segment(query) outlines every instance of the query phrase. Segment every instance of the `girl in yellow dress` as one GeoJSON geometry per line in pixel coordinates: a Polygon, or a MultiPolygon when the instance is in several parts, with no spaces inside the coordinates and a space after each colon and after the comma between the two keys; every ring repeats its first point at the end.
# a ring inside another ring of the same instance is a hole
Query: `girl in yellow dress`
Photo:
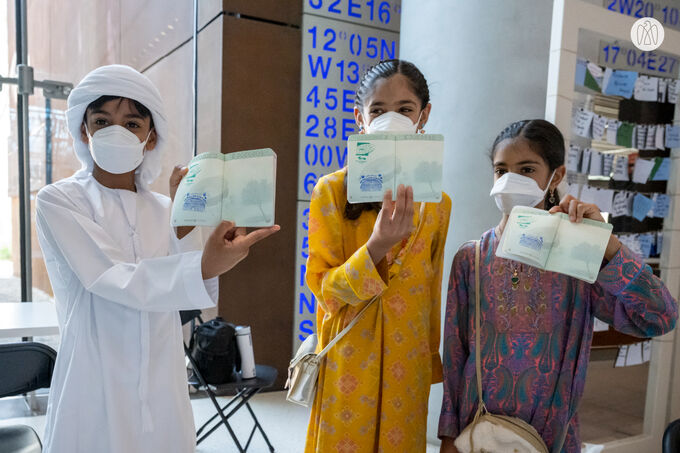
{"type": "MultiPolygon", "coordinates": [[[[309,216],[309,256],[307,264],[307,283],[319,302],[317,317],[319,348],[323,347],[355,317],[375,296],[379,296],[350,331],[331,349],[322,365],[307,435],[306,452],[361,453],[365,452],[406,453],[424,452],[426,448],[426,420],[430,385],[442,380],[441,361],[439,354],[441,284],[444,247],[448,228],[451,201],[445,193],[440,203],[414,203],[412,187],[399,186],[394,203],[391,191],[387,192],[382,203],[351,204],[347,203],[346,168],[319,179],[313,193],[309,216]]],[[[390,131],[415,134],[427,121],[431,107],[427,83],[421,72],[410,62],[389,59],[370,68],[363,77],[358,88],[355,103],[355,119],[361,131],[373,132],[390,131]]]]}

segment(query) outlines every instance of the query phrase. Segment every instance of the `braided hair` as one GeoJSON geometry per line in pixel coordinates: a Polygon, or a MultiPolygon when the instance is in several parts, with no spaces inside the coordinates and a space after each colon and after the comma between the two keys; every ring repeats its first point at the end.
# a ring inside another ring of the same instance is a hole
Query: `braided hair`
{"type": "MultiPolygon", "coordinates": [[[[565,152],[564,137],[558,128],[553,124],[547,121],[540,119],[534,119],[532,120],[523,120],[512,123],[500,132],[494,141],[489,156],[492,162],[496,154],[498,145],[504,140],[522,138],[526,140],[533,151],[539,154],[548,165],[551,172],[564,164],[565,152]]],[[[551,207],[559,204],[559,196],[554,203],[550,203],[550,193],[547,193],[544,205],[548,211],[551,207]]]]}
{"type": "MultiPolygon", "coordinates": [[[[359,109],[363,108],[367,99],[372,95],[376,82],[381,79],[387,79],[397,74],[405,76],[409,83],[411,88],[421,102],[421,109],[424,109],[430,101],[429,89],[425,78],[420,70],[412,63],[404,60],[394,59],[384,60],[372,66],[363,74],[356,92],[355,101],[355,107],[359,109]]],[[[381,208],[381,203],[365,203],[351,204],[346,201],[344,213],[345,218],[352,220],[358,219],[364,211],[374,211],[379,212],[381,208]]],[[[347,183],[345,178],[345,194],[347,183]]]]}

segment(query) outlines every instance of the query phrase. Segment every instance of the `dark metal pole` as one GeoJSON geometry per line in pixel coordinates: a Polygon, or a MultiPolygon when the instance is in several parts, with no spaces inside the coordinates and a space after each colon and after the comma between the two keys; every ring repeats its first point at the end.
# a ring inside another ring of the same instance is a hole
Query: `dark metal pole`
{"type": "Polygon", "coordinates": [[[198,36],[198,0],[194,0],[193,5],[193,22],[194,20],[193,30],[193,94],[192,98],[193,102],[192,133],[192,147],[193,155],[197,156],[197,131],[198,101],[197,97],[198,93],[198,42],[197,40],[198,36]]]}
{"type": "MultiPolygon", "coordinates": [[[[21,283],[21,296],[22,302],[32,301],[31,226],[30,181],[29,130],[29,103],[28,98],[29,94],[22,89],[23,84],[19,83],[17,93],[17,127],[18,161],[19,205],[20,223],[21,283]]],[[[26,0],[15,0],[17,65],[28,65],[27,48],[27,19],[26,0]]]]}

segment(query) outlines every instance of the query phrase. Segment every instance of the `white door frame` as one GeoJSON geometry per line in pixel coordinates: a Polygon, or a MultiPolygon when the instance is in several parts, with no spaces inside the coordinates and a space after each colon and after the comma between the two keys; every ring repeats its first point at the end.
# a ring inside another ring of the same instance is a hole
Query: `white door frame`
{"type": "MultiPolygon", "coordinates": [[[[626,42],[630,42],[630,30],[636,18],[608,11],[604,7],[579,0],[554,0],[549,63],[545,119],[555,123],[566,137],[570,137],[572,109],[575,94],[575,76],[579,33],[580,29],[590,30],[626,42]]],[[[643,434],[611,442],[605,444],[605,452],[625,453],[660,452],[663,433],[668,422],[671,391],[670,387],[675,331],[653,340],[650,366],[647,387],[643,434]]],[[[670,253],[672,249],[680,249],[680,230],[674,230],[680,223],[680,197],[669,181],[669,191],[673,201],[670,216],[665,220],[663,248],[661,262],[661,275],[676,300],[680,287],[680,252],[670,253]]],[[[680,31],[665,27],[664,49],[677,49],[676,54],[680,52],[680,31]]],[[[680,171],[680,158],[673,152],[672,172],[675,176],[680,171]]]]}

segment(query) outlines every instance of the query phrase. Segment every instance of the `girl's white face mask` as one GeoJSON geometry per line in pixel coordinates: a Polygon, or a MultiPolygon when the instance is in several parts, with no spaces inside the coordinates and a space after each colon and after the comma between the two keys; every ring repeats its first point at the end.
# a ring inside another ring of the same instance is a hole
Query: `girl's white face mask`
{"type": "Polygon", "coordinates": [[[390,132],[415,134],[417,131],[421,115],[415,123],[413,123],[410,118],[406,116],[393,111],[388,111],[373,119],[366,127],[366,133],[373,133],[390,132]]]}
{"type": "Polygon", "coordinates": [[[499,210],[505,214],[509,214],[514,206],[521,206],[534,207],[543,201],[549,188],[555,173],[554,170],[545,190],[541,189],[536,181],[532,178],[515,173],[507,172],[496,181],[490,193],[494,199],[499,210]]]}
{"type": "Polygon", "coordinates": [[[88,147],[94,160],[99,167],[107,172],[114,174],[122,174],[135,170],[142,163],[144,156],[144,149],[150,135],[151,130],[145,139],[142,143],[136,135],[124,127],[117,125],[113,125],[98,130],[91,136],[86,126],[86,132],[89,139],[88,147]]]}

